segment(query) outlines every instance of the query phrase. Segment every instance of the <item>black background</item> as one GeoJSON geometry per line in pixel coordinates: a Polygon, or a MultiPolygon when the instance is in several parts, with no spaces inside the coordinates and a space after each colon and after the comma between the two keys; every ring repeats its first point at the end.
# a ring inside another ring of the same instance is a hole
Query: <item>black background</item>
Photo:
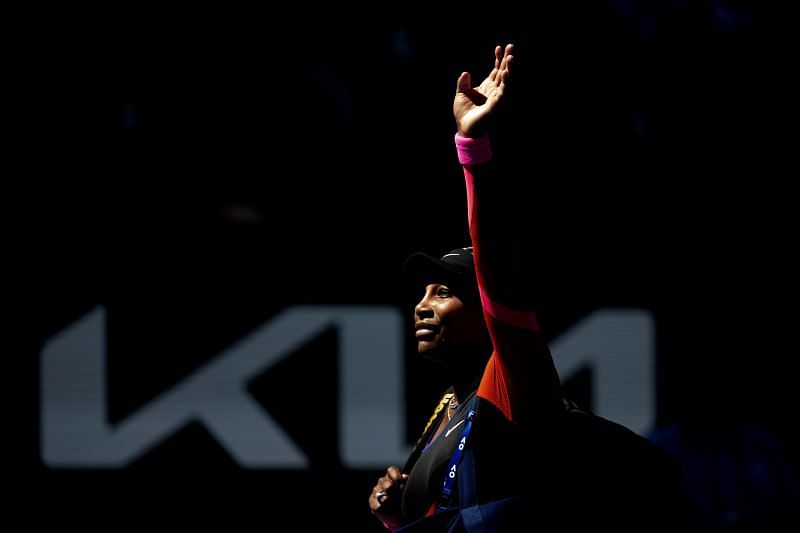
{"type": "MultiPolygon", "coordinates": [[[[377,13],[311,9],[285,13],[187,12],[39,13],[28,19],[34,29],[18,42],[24,94],[19,101],[24,120],[19,132],[26,163],[11,176],[23,194],[9,196],[14,234],[21,235],[25,295],[15,310],[22,317],[24,378],[12,388],[24,418],[13,439],[22,443],[23,501],[38,506],[32,522],[111,527],[115,524],[248,527],[270,530],[278,513],[312,527],[343,523],[355,530],[380,530],[367,512],[366,499],[380,472],[345,470],[336,448],[335,364],[308,372],[308,353],[336,349],[335,334],[325,335],[254,383],[253,393],[312,459],[310,471],[245,471],[235,464],[201,426],[191,426],[123,471],[50,470],[41,464],[38,446],[38,359],[43,341],[100,303],[108,309],[110,418],[117,422],[252,329],[293,303],[411,305],[401,280],[403,259],[416,249],[438,254],[467,242],[463,182],[452,144],[452,96],[461,70],[481,79],[491,65],[494,44],[516,42],[513,89],[494,132],[495,150],[517,191],[515,203],[535,257],[541,324],[552,339],[596,307],[641,307],[655,314],[658,331],[658,421],[662,426],[695,412],[727,412],[778,437],[798,469],[789,319],[777,302],[789,291],[783,257],[792,246],[782,166],[790,145],[777,134],[784,95],[770,62],[779,51],[757,48],[750,2],[567,2],[554,6],[531,6],[524,15],[505,8],[436,19],[423,12],[377,13]]],[[[407,365],[409,400],[408,440],[414,440],[440,382],[410,353],[407,365]]]]}

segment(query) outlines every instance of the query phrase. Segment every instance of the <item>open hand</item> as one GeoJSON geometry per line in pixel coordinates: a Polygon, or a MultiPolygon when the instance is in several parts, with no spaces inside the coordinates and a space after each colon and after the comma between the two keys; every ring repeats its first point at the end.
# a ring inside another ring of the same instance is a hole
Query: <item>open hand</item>
{"type": "Polygon", "coordinates": [[[514,44],[507,44],[504,50],[500,45],[495,48],[495,65],[489,74],[477,88],[472,86],[471,75],[467,72],[463,72],[458,79],[457,86],[457,91],[454,99],[453,110],[459,134],[465,137],[478,137],[485,131],[487,119],[502,99],[510,73],[514,44]]]}

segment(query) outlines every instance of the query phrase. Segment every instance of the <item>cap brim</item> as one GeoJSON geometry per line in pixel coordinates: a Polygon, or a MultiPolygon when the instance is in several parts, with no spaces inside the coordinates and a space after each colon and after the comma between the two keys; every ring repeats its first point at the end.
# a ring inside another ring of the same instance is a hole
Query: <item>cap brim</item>
{"type": "Polygon", "coordinates": [[[434,281],[438,278],[442,277],[449,278],[455,276],[459,277],[464,274],[457,266],[447,263],[433,256],[421,252],[417,252],[408,257],[405,263],[405,270],[409,278],[415,281],[434,281]]]}
{"type": "Polygon", "coordinates": [[[415,285],[433,283],[442,283],[453,286],[467,293],[474,290],[475,280],[474,272],[465,270],[463,267],[445,262],[438,258],[421,252],[417,252],[408,257],[405,263],[405,271],[409,282],[415,285]]]}

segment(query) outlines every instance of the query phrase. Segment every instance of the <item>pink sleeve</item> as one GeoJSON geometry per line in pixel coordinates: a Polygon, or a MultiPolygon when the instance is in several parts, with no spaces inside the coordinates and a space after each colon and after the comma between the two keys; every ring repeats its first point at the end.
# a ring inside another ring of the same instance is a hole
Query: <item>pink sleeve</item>
{"type": "Polygon", "coordinates": [[[460,141],[457,136],[458,156],[464,167],[467,192],[468,216],[478,283],[484,314],[492,340],[494,351],[485,369],[478,391],[480,397],[492,403],[510,420],[522,422],[542,412],[561,406],[560,382],[547,345],[539,331],[539,326],[532,304],[522,296],[526,270],[520,259],[519,244],[514,228],[508,226],[507,205],[497,205],[496,199],[503,197],[495,190],[485,196],[494,200],[484,204],[482,192],[494,186],[491,164],[485,158],[489,139],[460,141]],[[476,148],[477,154],[470,151],[476,148]]]}

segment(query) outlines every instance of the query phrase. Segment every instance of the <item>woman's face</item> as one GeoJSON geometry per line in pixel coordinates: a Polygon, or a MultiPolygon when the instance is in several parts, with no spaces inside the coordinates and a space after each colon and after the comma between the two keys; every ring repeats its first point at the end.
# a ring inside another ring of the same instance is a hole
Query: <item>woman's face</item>
{"type": "Polygon", "coordinates": [[[478,306],[465,303],[446,285],[439,282],[426,285],[422,298],[414,308],[415,335],[418,345],[418,353],[423,354],[444,346],[449,348],[462,349],[479,347],[485,338],[486,334],[482,311],[478,306]]]}

